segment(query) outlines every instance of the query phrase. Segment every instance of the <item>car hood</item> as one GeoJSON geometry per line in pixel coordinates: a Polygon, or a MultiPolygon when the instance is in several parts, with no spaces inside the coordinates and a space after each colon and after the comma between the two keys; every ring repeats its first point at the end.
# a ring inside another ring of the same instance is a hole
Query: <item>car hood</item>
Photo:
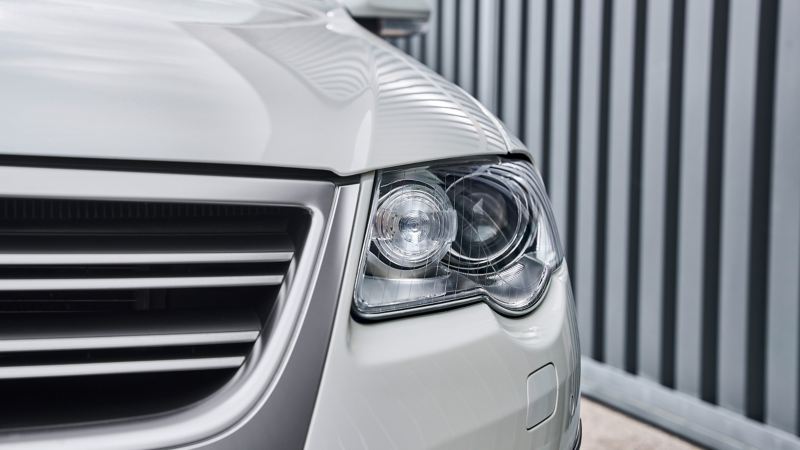
{"type": "Polygon", "coordinates": [[[479,154],[502,154],[521,146],[490,113],[469,95],[357,25],[337,4],[320,1],[169,0],[73,1],[0,2],[0,150],[2,154],[241,164],[328,170],[345,176],[384,167],[479,154]]]}

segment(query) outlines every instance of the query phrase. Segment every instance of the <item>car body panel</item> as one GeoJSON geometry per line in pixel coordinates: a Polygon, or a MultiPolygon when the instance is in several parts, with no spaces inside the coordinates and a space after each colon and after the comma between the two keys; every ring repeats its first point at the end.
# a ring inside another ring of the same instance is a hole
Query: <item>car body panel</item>
{"type": "Polygon", "coordinates": [[[328,170],[344,176],[381,168],[470,155],[502,154],[522,147],[486,109],[462,90],[357,25],[338,4],[318,1],[266,1],[262,3],[240,0],[178,2],[138,0],[107,2],[97,0],[24,2],[0,1],[0,123],[3,139],[1,154],[133,160],[221,163],[328,170]]]}
{"type": "Polygon", "coordinates": [[[340,302],[306,449],[430,448],[437,449],[573,449],[579,426],[579,403],[578,394],[580,354],[573,298],[566,266],[562,265],[553,275],[548,292],[534,313],[516,319],[499,316],[484,304],[475,304],[452,310],[380,323],[361,323],[351,319],[349,302],[340,302]],[[555,412],[530,430],[526,430],[526,381],[529,375],[550,364],[554,364],[557,377],[557,399],[555,412]]]}
{"type": "MultiPolygon", "coordinates": [[[[351,316],[351,302],[372,199],[374,170],[455,158],[527,152],[523,144],[507,132],[502,123],[464,91],[359,26],[337,2],[306,0],[62,0],[22,1],[0,0],[0,154],[36,157],[81,158],[127,161],[202,163],[324,170],[341,176],[361,175],[360,185],[351,176],[330,184],[345,212],[320,242],[320,275],[307,277],[315,304],[301,313],[310,315],[285,353],[267,356],[282,364],[275,376],[250,377],[261,360],[252,358],[238,376],[256,387],[244,392],[235,383],[195,406],[160,417],[139,418],[126,422],[50,430],[40,435],[6,435],[18,448],[37,448],[51,444],[70,448],[201,447],[216,448],[293,447],[304,443],[310,448],[571,448],[579,426],[579,350],[574,307],[566,263],[553,275],[548,292],[534,313],[515,319],[500,316],[484,304],[378,323],[361,323],[351,316]],[[551,363],[555,367],[558,399],[554,414],[528,431],[526,425],[528,376],[551,363]],[[244,413],[234,407],[215,415],[216,399],[229,405],[256,404],[244,413]]],[[[141,180],[159,179],[140,188],[127,172],[78,171],[70,167],[20,179],[6,176],[4,192],[20,196],[37,195],[37,185],[58,185],[62,177],[81,177],[74,190],[38,195],[89,198],[106,195],[102,188],[113,184],[132,200],[171,194],[166,185],[198,196],[205,189],[218,193],[212,177],[200,188],[168,173],[150,174],[141,180]]],[[[248,188],[235,186],[229,194],[234,199],[248,188]]],[[[265,185],[272,197],[282,193],[265,185]]]]}

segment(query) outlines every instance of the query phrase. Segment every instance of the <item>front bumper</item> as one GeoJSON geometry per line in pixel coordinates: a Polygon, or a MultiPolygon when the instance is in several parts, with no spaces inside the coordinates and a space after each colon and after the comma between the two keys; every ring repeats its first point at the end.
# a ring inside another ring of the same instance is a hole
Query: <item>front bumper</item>
{"type": "Polygon", "coordinates": [[[130,173],[113,171],[7,167],[0,169],[4,196],[96,198],[97,186],[106,186],[102,199],[164,199],[212,202],[272,202],[272,198],[285,201],[289,194],[306,200],[313,191],[320,195],[308,209],[316,219],[315,239],[306,243],[309,253],[294,276],[305,281],[286,304],[297,310],[297,319],[273,324],[271,336],[263,335],[252,356],[230,383],[198,404],[174,412],[105,423],[94,423],[0,435],[4,448],[126,449],[175,447],[206,448],[299,448],[304,444],[309,448],[571,448],[579,431],[579,351],[574,309],[566,266],[556,272],[544,300],[532,314],[514,320],[500,316],[483,303],[427,315],[368,324],[355,322],[350,315],[354,286],[372,192],[371,175],[364,176],[360,185],[335,186],[329,183],[163,173],[130,173]],[[527,378],[538,369],[553,364],[556,399],[553,414],[532,429],[527,429],[527,378]]]}
{"type": "Polygon", "coordinates": [[[573,449],[578,450],[581,448],[582,438],[582,421],[579,421],[578,430],[577,435],[574,440],[573,449]]]}
{"type": "MultiPolygon", "coordinates": [[[[340,301],[323,376],[306,444],[309,449],[403,448],[463,449],[467,448],[540,449],[570,449],[579,444],[579,350],[573,301],[566,267],[562,266],[554,275],[545,298],[534,312],[522,318],[511,319],[500,316],[483,303],[428,315],[367,324],[351,319],[349,301],[340,301]],[[531,374],[550,363],[556,368],[556,393],[555,412],[530,430],[527,426],[528,396],[526,381],[531,374]]],[[[343,291],[342,300],[353,297],[343,291]]]]}

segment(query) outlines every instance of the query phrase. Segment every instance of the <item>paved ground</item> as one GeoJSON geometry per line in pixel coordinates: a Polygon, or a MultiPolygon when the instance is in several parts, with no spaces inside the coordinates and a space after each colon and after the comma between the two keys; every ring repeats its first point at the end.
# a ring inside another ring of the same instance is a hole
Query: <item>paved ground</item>
{"type": "Polygon", "coordinates": [[[581,413],[583,424],[582,450],[607,449],[627,449],[648,450],[652,449],[663,450],[689,450],[698,448],[668,433],[638,421],[584,397],[581,404],[581,413]]]}

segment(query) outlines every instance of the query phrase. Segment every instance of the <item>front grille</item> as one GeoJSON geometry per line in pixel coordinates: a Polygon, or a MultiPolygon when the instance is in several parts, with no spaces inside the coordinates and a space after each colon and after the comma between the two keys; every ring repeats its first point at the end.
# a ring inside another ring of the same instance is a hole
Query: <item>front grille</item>
{"type": "Polygon", "coordinates": [[[291,271],[295,254],[301,250],[309,224],[308,214],[301,208],[244,205],[0,198],[0,399],[15,408],[0,408],[0,427],[10,428],[81,422],[163,412],[200,400],[229,380],[244,361],[268,320],[291,271]]]}

